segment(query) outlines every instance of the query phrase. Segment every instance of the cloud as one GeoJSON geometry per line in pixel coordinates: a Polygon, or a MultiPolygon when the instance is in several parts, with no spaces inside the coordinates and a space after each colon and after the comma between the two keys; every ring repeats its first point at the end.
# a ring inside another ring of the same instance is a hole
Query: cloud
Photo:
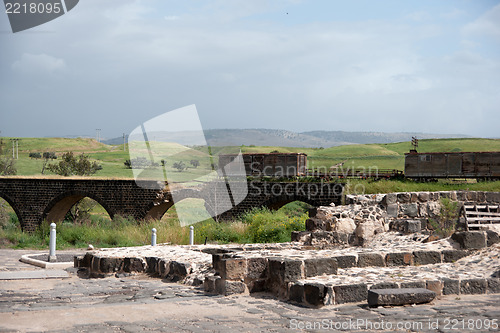
{"type": "Polygon", "coordinates": [[[484,36],[493,38],[500,42],[500,5],[497,5],[476,20],[468,24],[463,28],[463,32],[467,35],[484,36]]]}
{"type": "Polygon", "coordinates": [[[18,72],[31,73],[47,73],[51,74],[62,71],[66,69],[66,64],[64,59],[57,58],[43,53],[41,54],[36,54],[24,53],[21,58],[13,63],[11,67],[14,71],[18,72]]]}

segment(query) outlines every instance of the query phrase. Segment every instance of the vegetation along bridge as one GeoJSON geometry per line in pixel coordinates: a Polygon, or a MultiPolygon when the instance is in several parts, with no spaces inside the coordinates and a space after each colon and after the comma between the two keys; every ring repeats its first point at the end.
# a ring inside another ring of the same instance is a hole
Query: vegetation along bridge
{"type": "MultiPolygon", "coordinates": [[[[116,215],[134,218],[138,220],[149,219],[160,219],[174,203],[172,199],[172,192],[165,190],[159,190],[152,186],[139,187],[134,180],[122,180],[82,178],[32,178],[0,177],[0,197],[6,200],[14,210],[24,231],[35,231],[44,219],[50,222],[62,221],[71,207],[83,198],[88,197],[98,202],[107,212],[112,219],[116,215]]],[[[205,200],[205,206],[212,215],[217,215],[222,219],[230,219],[254,207],[266,206],[272,209],[277,209],[290,202],[299,200],[315,206],[328,205],[333,202],[340,204],[344,184],[327,183],[275,182],[252,181],[245,187],[247,192],[242,201],[233,206],[218,210],[220,214],[213,213],[217,203],[217,191],[200,189],[196,190],[183,189],[173,193],[177,201],[187,198],[201,198],[205,200]]],[[[222,190],[226,189],[225,182],[219,182],[222,190]]]]}

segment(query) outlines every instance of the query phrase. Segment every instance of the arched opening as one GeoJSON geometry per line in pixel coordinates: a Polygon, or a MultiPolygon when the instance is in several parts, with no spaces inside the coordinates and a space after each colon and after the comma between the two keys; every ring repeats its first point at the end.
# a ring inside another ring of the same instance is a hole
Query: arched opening
{"type": "Polygon", "coordinates": [[[172,223],[178,221],[181,226],[185,226],[194,224],[211,218],[205,207],[205,200],[198,198],[186,198],[175,203],[171,205],[161,218],[161,223],[172,223]]]}
{"type": "MultiPolygon", "coordinates": [[[[4,231],[20,228],[20,224],[18,214],[11,203],[2,197],[0,195],[0,228],[4,231]]],[[[4,240],[3,237],[0,237],[0,244],[1,246],[4,240]]]]}
{"type": "Polygon", "coordinates": [[[281,206],[278,210],[284,212],[286,215],[291,216],[300,216],[306,213],[308,213],[309,209],[313,207],[314,206],[306,202],[298,200],[294,201],[291,201],[281,206]]]}
{"type": "Polygon", "coordinates": [[[307,210],[313,206],[312,203],[307,200],[297,200],[296,198],[284,197],[275,197],[263,205],[272,210],[285,210],[289,212],[293,212],[293,209],[297,209],[303,213],[307,212],[307,210]]]}
{"type": "Polygon", "coordinates": [[[44,216],[48,223],[66,221],[83,223],[84,222],[90,223],[93,219],[97,218],[112,219],[113,215],[109,213],[109,210],[92,197],[82,193],[72,193],[68,194],[63,194],[52,201],[47,207],[44,216]]]}

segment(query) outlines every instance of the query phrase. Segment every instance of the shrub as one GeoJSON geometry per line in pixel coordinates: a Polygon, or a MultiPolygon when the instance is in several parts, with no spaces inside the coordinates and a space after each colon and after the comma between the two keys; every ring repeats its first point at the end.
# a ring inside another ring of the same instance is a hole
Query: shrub
{"type": "Polygon", "coordinates": [[[432,233],[440,238],[445,238],[449,236],[454,233],[459,215],[459,211],[458,202],[449,200],[448,198],[443,198],[440,200],[441,206],[440,213],[437,219],[429,219],[429,222],[433,230],[432,233]]]}

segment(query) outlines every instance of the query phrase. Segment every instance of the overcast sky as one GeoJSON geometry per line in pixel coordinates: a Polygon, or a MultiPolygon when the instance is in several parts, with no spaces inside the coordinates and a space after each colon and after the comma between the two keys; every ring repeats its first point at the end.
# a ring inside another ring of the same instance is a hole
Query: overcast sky
{"type": "Polygon", "coordinates": [[[192,0],[82,0],[72,11],[48,23],[26,31],[12,34],[6,13],[0,12],[0,135],[22,137],[78,135],[94,136],[96,127],[102,129],[101,136],[109,138],[128,133],[143,122],[165,112],[195,103],[204,128],[268,128],[298,131],[323,130],[453,133],[485,137],[500,137],[500,2],[484,0],[347,1],[323,0],[192,0]]]}

